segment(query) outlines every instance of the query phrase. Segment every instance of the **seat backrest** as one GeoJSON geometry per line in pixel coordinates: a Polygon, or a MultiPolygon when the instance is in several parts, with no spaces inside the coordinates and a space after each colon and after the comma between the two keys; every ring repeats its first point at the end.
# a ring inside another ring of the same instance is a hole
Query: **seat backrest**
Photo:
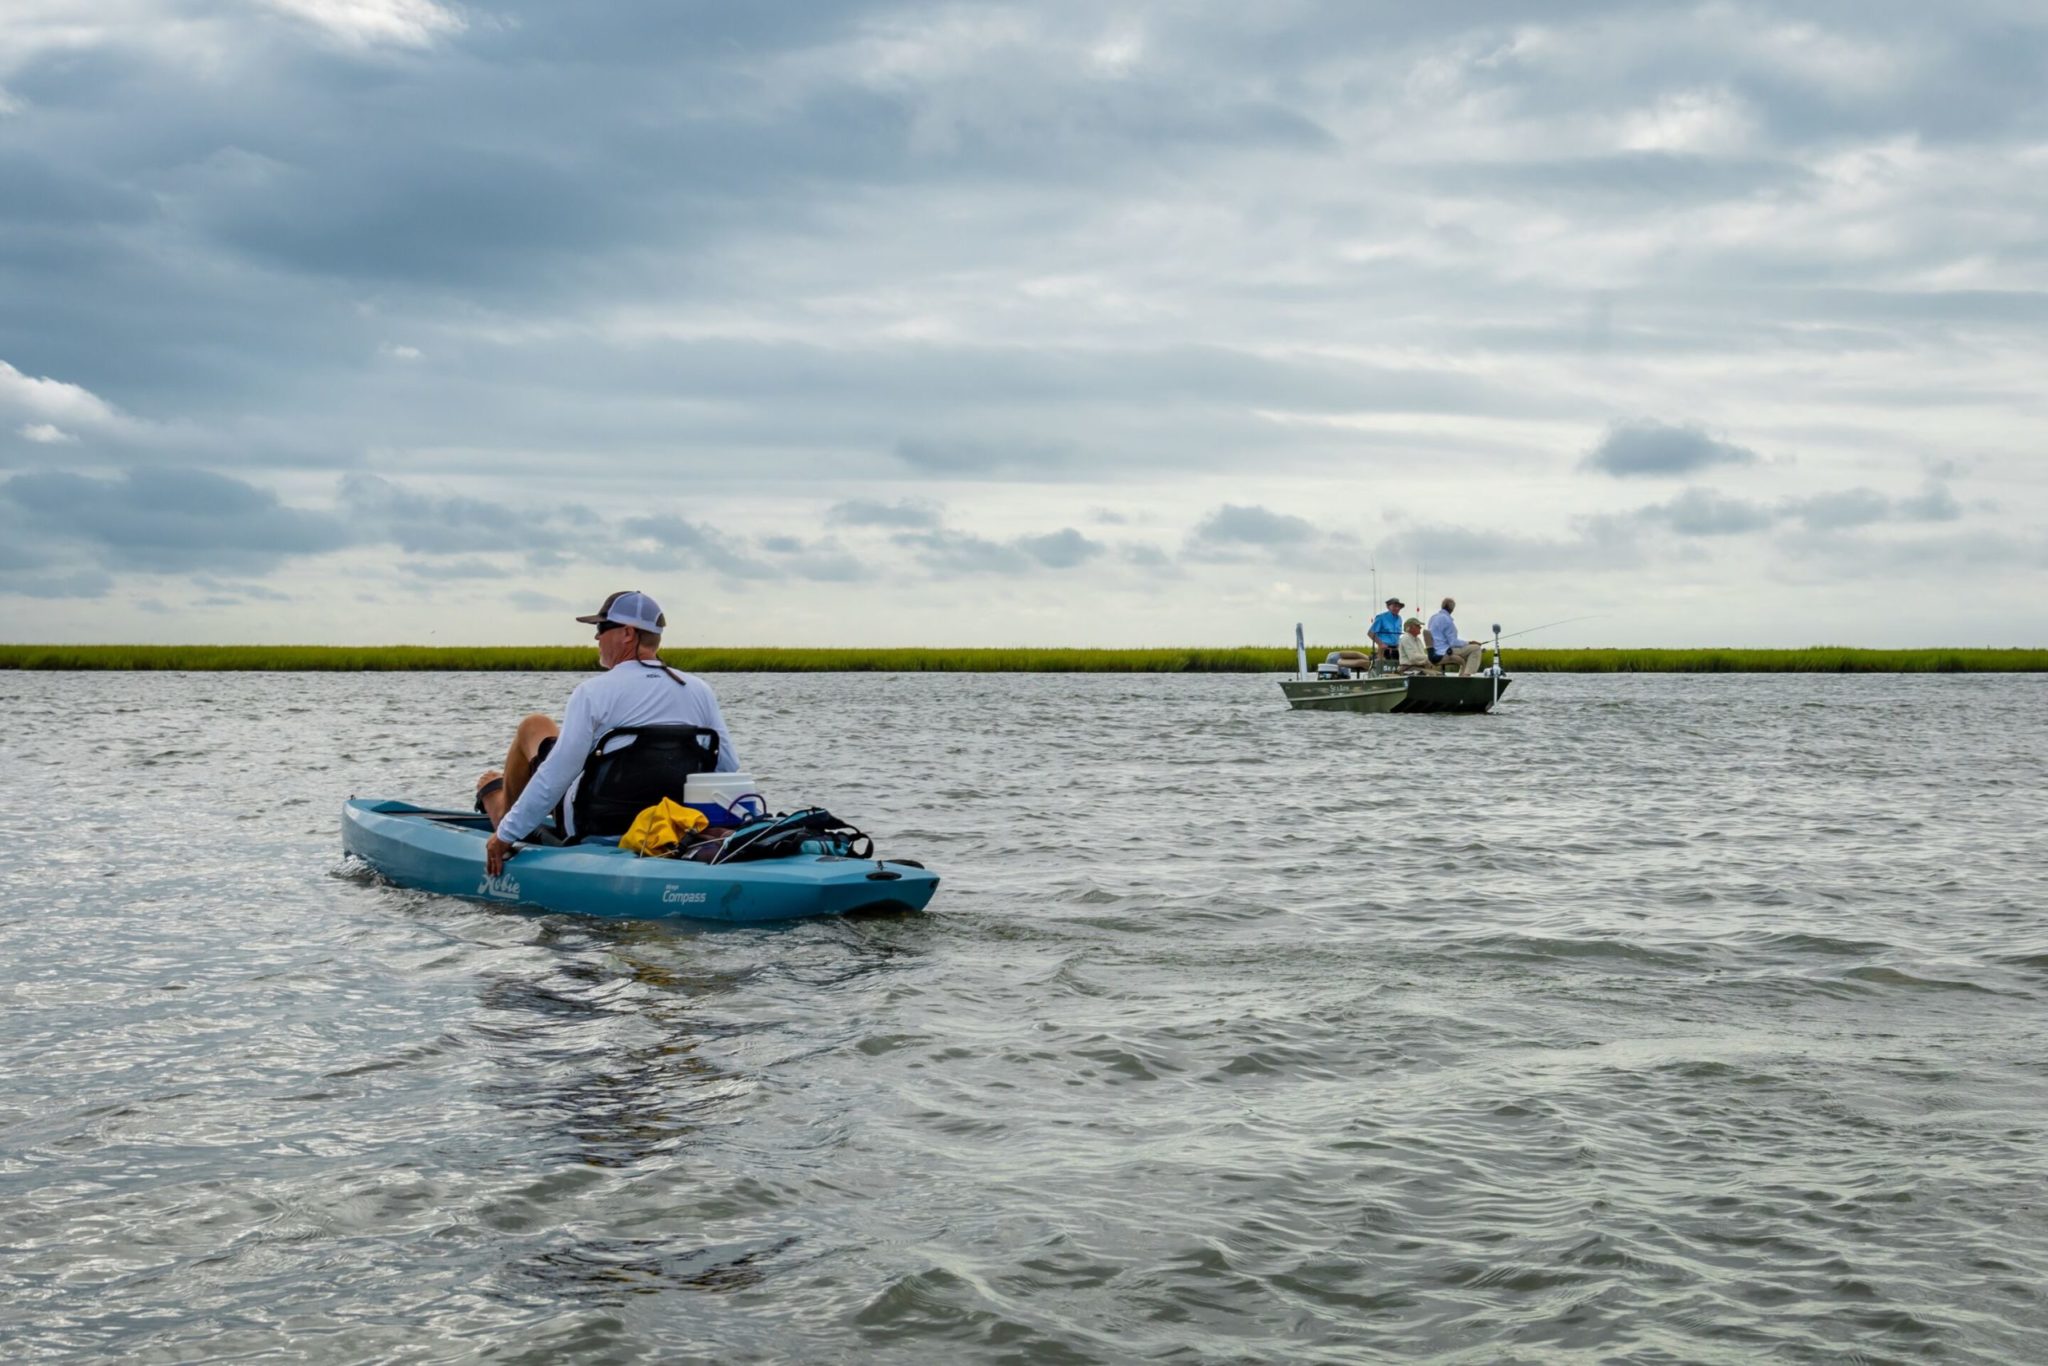
{"type": "Polygon", "coordinates": [[[715,771],[719,756],[719,736],[716,730],[693,726],[667,725],[615,728],[602,735],[584,767],[573,804],[572,821],[577,838],[623,835],[640,812],[666,798],[683,802],[687,777],[715,771]],[[630,743],[611,748],[621,737],[630,737],[630,743]]]}

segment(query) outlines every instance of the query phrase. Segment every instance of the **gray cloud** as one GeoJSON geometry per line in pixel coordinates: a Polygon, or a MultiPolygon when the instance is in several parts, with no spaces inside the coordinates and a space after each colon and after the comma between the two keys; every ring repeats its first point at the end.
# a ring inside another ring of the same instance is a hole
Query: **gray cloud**
{"type": "Polygon", "coordinates": [[[989,475],[1004,473],[1039,474],[1073,465],[1079,454],[1071,443],[1021,440],[1009,442],[944,437],[938,438],[904,438],[895,444],[895,454],[912,469],[929,473],[989,475]]]}
{"type": "Polygon", "coordinates": [[[1892,500],[1865,487],[1848,490],[1797,500],[1787,505],[1788,512],[1798,517],[1811,529],[1832,530],[1865,526],[1889,519],[1893,514],[1892,500]]]}
{"type": "Polygon", "coordinates": [[[1017,574],[1030,570],[1034,561],[1014,545],[998,543],[979,536],[944,530],[899,533],[891,538],[894,543],[913,552],[926,567],[937,572],[952,574],[1017,574]]]}
{"type": "Polygon", "coordinates": [[[1664,504],[1644,508],[1636,514],[1639,519],[1663,523],[1682,536],[1707,537],[1743,534],[1763,530],[1776,524],[1780,515],[1776,509],[1749,500],[1727,497],[1702,488],[1689,488],[1664,504]]]}
{"type": "Polygon", "coordinates": [[[1930,479],[1915,495],[1896,499],[1864,487],[1785,501],[1779,508],[1784,515],[1797,518],[1811,529],[1823,531],[1847,530],[1888,522],[1943,522],[1959,519],[1963,509],[1943,482],[1930,479]]]}
{"type": "Polygon", "coordinates": [[[1646,421],[1614,425],[1584,458],[1584,467],[1618,477],[1686,475],[1715,465],[1744,465],[1754,463],[1758,456],[1749,449],[1713,438],[1698,427],[1646,421]]]}
{"type": "Polygon", "coordinates": [[[619,530],[641,543],[630,550],[629,559],[638,567],[666,570],[705,569],[738,580],[771,580],[781,576],[781,571],[744,548],[739,541],[713,528],[678,516],[644,516],[623,520],[619,530]]]}
{"type": "Polygon", "coordinates": [[[1094,541],[1072,528],[1066,528],[1054,533],[1020,538],[1016,543],[1019,549],[1048,568],[1062,569],[1075,567],[1103,553],[1105,548],[1100,542],[1094,541]]]}
{"type": "Polygon", "coordinates": [[[1728,496],[1704,488],[1690,487],[1666,502],[1638,508],[1627,520],[1669,530],[1681,536],[1707,538],[1755,533],[1795,521],[1811,532],[1836,532],[1892,523],[1953,521],[1961,515],[1960,507],[1944,483],[1929,480],[1915,495],[1896,499],[1866,487],[1767,502],[1728,496]]]}
{"type": "Polygon", "coordinates": [[[1422,525],[1404,530],[1381,542],[1377,551],[1383,562],[1428,565],[1434,593],[1459,592],[1449,577],[1477,573],[1520,573],[1537,574],[1631,569],[1645,561],[1641,527],[1629,518],[1589,517],[1576,519],[1569,535],[1552,537],[1523,535],[1473,526],[1422,525]]]}
{"type": "Polygon", "coordinates": [[[114,580],[106,573],[95,570],[80,570],[71,572],[35,573],[0,571],[0,590],[26,598],[50,600],[104,598],[114,589],[114,580]]]}
{"type": "Polygon", "coordinates": [[[193,586],[220,598],[231,598],[237,602],[275,603],[280,604],[292,602],[289,595],[272,590],[258,583],[240,580],[224,581],[207,574],[194,574],[189,577],[193,586]]]}
{"type": "Polygon", "coordinates": [[[840,525],[903,528],[934,528],[940,524],[943,513],[937,504],[915,499],[903,499],[890,503],[867,499],[849,499],[833,505],[826,514],[827,521],[840,525]]]}
{"type": "Polygon", "coordinates": [[[205,569],[264,573],[293,556],[339,549],[359,539],[339,517],[284,505],[271,492],[228,476],[195,470],[130,470],[110,478],[51,472],[19,473],[0,487],[9,500],[34,519],[42,535],[52,540],[89,546],[99,566],[111,569],[181,572],[205,569]]]}
{"type": "Polygon", "coordinates": [[[862,559],[830,539],[811,544],[792,536],[767,536],[757,542],[761,550],[778,557],[777,562],[783,571],[795,577],[812,581],[842,583],[859,581],[867,577],[866,566],[862,559]]]}
{"type": "Polygon", "coordinates": [[[507,573],[505,568],[490,561],[472,557],[455,560],[404,561],[398,567],[400,571],[415,578],[430,580],[495,579],[505,577],[507,573]]]}
{"type": "Polygon", "coordinates": [[[1314,526],[1300,517],[1273,512],[1262,506],[1225,504],[1202,519],[1191,534],[1194,542],[1210,546],[1244,546],[1271,548],[1299,545],[1314,535],[1314,526]]]}
{"type": "MultiPolygon", "coordinates": [[[[2028,573],[2048,569],[2048,538],[1999,532],[1945,532],[1932,534],[1876,535],[1865,528],[1847,531],[1786,535],[1777,547],[1785,562],[1795,567],[1802,583],[1831,584],[1844,570],[1888,584],[1894,592],[1911,592],[1914,586],[1904,575],[1908,572],[2028,573]]],[[[1985,604],[2004,621],[1998,634],[1966,642],[1986,645],[2029,644],[2024,632],[2015,635],[2009,621],[2017,607],[1994,592],[1985,604]]],[[[1941,607],[1929,617],[1946,637],[1945,615],[1956,608],[1955,594],[1945,587],[1940,593],[1941,607]]]]}
{"type": "Polygon", "coordinates": [[[67,557],[65,547],[47,537],[22,508],[0,498],[0,593],[41,601],[103,597],[114,588],[114,579],[102,569],[70,567],[62,563],[67,557]]]}
{"type": "Polygon", "coordinates": [[[864,562],[831,539],[813,543],[788,535],[772,535],[753,540],[678,516],[660,515],[629,518],[619,524],[621,534],[638,542],[627,547],[632,564],[649,569],[710,572],[741,583],[795,579],[822,582],[856,582],[868,576],[864,562]]]}
{"type": "Polygon", "coordinates": [[[391,541],[408,554],[434,554],[521,549],[560,549],[572,540],[570,530],[556,524],[556,518],[581,520],[581,509],[562,509],[548,515],[537,515],[477,498],[428,494],[376,475],[350,474],[342,480],[340,498],[351,522],[366,539],[391,541]]]}
{"type": "Polygon", "coordinates": [[[1956,520],[1962,516],[1962,507],[1944,483],[1938,480],[1929,480],[1916,495],[1894,501],[1895,513],[1903,520],[1923,522],[1943,522],[1956,520]]]}
{"type": "Polygon", "coordinates": [[[1739,198],[1764,192],[1792,193],[1807,185],[1812,175],[1797,163],[1783,160],[1648,150],[1548,160],[1538,158],[1444,165],[1426,173],[1434,186],[1463,195],[1487,195],[1522,203],[1541,202],[1570,205],[1582,201],[1605,203],[1652,200],[1668,205],[1739,198]]]}
{"type": "Polygon", "coordinates": [[[808,551],[786,562],[787,571],[796,577],[809,581],[829,583],[852,583],[864,581],[870,577],[868,567],[860,557],[842,550],[833,549],[808,551]]]}
{"type": "Polygon", "coordinates": [[[1107,548],[1070,527],[1056,532],[1023,536],[1000,542],[974,534],[945,529],[899,533],[891,537],[893,543],[912,552],[928,569],[949,574],[1022,574],[1037,568],[1059,571],[1073,569],[1104,554],[1107,548]]]}

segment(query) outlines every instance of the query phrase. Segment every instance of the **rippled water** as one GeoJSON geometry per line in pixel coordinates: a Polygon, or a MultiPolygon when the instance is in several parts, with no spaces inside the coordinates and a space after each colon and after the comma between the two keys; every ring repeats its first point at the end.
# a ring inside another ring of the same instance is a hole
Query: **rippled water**
{"type": "Polygon", "coordinates": [[[0,675],[11,727],[0,747],[0,1284],[10,1359],[1195,1361],[2040,1360],[2048,1337],[2047,840],[2039,807],[2048,679],[1526,677],[1491,718],[1293,715],[1267,678],[738,675],[717,680],[743,756],[779,802],[821,801],[946,877],[930,914],[758,929],[619,926],[473,906],[378,885],[339,858],[337,806],[350,793],[457,801],[525,709],[556,710],[574,679],[558,676],[0,675]]]}

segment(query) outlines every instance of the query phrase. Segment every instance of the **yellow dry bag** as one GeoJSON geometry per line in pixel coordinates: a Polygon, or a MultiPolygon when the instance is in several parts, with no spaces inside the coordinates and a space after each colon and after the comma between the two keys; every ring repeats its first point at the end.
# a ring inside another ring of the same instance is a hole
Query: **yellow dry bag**
{"type": "Polygon", "coordinates": [[[678,853],[709,825],[708,818],[700,811],[665,798],[656,805],[641,811],[626,834],[618,841],[621,847],[647,857],[669,857],[678,853]]]}

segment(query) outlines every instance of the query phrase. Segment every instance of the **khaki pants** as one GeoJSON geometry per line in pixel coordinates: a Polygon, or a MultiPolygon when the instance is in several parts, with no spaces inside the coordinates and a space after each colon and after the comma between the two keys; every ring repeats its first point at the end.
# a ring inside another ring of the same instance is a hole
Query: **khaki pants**
{"type": "Polygon", "coordinates": [[[1469,676],[1477,672],[1481,665],[1483,646],[1473,641],[1464,645],[1444,652],[1441,662],[1446,672],[1450,671],[1454,665],[1461,665],[1460,676],[1469,676]]]}

